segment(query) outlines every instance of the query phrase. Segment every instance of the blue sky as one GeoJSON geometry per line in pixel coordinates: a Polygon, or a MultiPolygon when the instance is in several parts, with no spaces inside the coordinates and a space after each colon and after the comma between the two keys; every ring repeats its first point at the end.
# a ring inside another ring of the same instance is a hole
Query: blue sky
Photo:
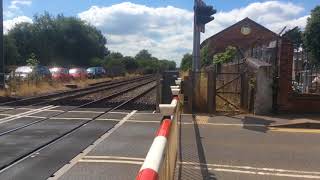
{"type": "MultiPolygon", "coordinates": [[[[45,11],[49,11],[50,13],[57,14],[62,13],[66,15],[76,15],[92,6],[109,6],[114,4],[118,4],[127,1],[117,0],[83,0],[79,2],[79,0],[32,0],[32,6],[22,8],[23,14],[32,18],[33,14],[45,11]]],[[[193,0],[127,0],[130,2],[137,4],[141,4],[146,5],[151,7],[155,7],[172,6],[185,9],[192,10],[193,6],[193,0]]],[[[251,3],[256,2],[262,2],[264,1],[248,0],[205,0],[206,3],[213,5],[219,11],[228,11],[237,8],[244,7],[251,3]]],[[[282,1],[285,2],[291,2],[295,4],[300,5],[304,7],[306,11],[303,13],[307,14],[311,9],[320,4],[320,0],[293,0],[291,1],[282,1]]],[[[8,10],[8,6],[9,7],[12,0],[4,0],[4,10],[8,10]]]]}
{"type": "MultiPolygon", "coordinates": [[[[172,59],[179,62],[184,53],[191,52],[192,42],[192,16],[193,0],[130,0],[126,1],[116,0],[4,0],[4,25],[5,31],[10,30],[16,23],[23,22],[28,22],[32,23],[32,18],[34,14],[46,11],[54,15],[62,13],[67,16],[76,16],[100,29],[104,34],[108,40],[108,48],[114,51],[119,51],[127,55],[133,55],[143,48],[147,49],[159,58],[163,58],[172,59]]],[[[285,24],[289,28],[297,26],[304,28],[306,21],[311,9],[320,4],[320,0],[265,1],[245,0],[206,0],[206,3],[213,5],[218,10],[215,21],[208,24],[206,33],[202,35],[202,40],[246,17],[250,18],[272,30],[278,32],[285,24]]]]}

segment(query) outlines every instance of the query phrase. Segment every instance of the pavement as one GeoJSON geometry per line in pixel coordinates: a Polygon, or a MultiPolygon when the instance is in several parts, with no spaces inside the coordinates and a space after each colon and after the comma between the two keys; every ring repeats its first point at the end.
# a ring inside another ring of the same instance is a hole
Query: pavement
{"type": "Polygon", "coordinates": [[[288,123],[295,118],[244,115],[240,116],[195,116],[184,114],[181,119],[180,145],[177,169],[175,179],[187,180],[190,179],[230,179],[248,180],[253,179],[265,180],[310,179],[320,179],[320,157],[318,154],[320,151],[320,135],[316,129],[309,131],[301,131],[301,129],[269,128],[270,125],[288,123]]]}
{"type": "Polygon", "coordinates": [[[8,133],[0,136],[0,166],[2,169],[0,172],[0,179],[8,179],[12,180],[27,179],[37,180],[46,179],[134,179],[140,168],[147,153],[162,119],[162,115],[150,112],[146,112],[119,110],[110,112],[103,114],[106,109],[91,108],[84,108],[64,113],[63,112],[73,107],[55,106],[42,106],[38,107],[23,107],[14,109],[10,108],[6,109],[2,108],[0,114],[0,135],[11,130],[22,126],[26,126],[18,131],[8,133]],[[69,134],[71,130],[96,117],[96,121],[91,122],[77,130],[69,134]],[[28,126],[29,123],[38,121],[42,121],[28,126]]]}

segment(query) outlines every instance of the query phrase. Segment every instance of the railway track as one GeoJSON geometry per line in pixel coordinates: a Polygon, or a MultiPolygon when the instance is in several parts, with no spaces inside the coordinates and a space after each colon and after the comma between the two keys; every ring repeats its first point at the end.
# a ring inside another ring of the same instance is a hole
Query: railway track
{"type": "MultiPolygon", "coordinates": [[[[104,103],[108,100],[122,96],[127,93],[136,90],[140,88],[141,90],[130,96],[126,96],[125,100],[124,100],[110,108],[106,108],[102,113],[97,114],[89,120],[85,120],[73,127],[65,131],[59,135],[41,144],[32,144],[33,148],[29,149],[28,151],[24,151],[18,154],[5,162],[0,162],[0,175],[7,170],[12,167],[18,164],[25,159],[29,157],[33,154],[41,150],[50,146],[54,146],[54,144],[73,134],[82,129],[90,124],[94,123],[98,118],[108,113],[121,108],[134,101],[142,97],[147,94],[155,88],[156,84],[154,79],[150,77],[144,79],[140,79],[138,83],[132,84],[127,84],[127,86],[118,91],[109,94],[104,97],[88,102],[76,107],[70,108],[61,112],[45,118],[32,121],[14,128],[1,132],[0,133],[0,140],[12,137],[14,133],[17,134],[23,135],[25,128],[33,126],[37,124],[43,124],[48,123],[53,121],[54,117],[79,109],[84,108],[92,108],[96,106],[96,104],[104,103]],[[144,88],[145,85],[148,88],[144,88]]],[[[17,146],[20,144],[18,142],[17,146]]]]}
{"type": "Polygon", "coordinates": [[[141,81],[142,80],[151,78],[150,74],[149,76],[145,76],[141,77],[125,79],[126,80],[121,80],[109,81],[92,84],[91,86],[74,90],[71,90],[63,92],[53,93],[45,95],[32,97],[4,103],[0,103],[0,108],[2,107],[1,113],[11,110],[19,108],[22,106],[38,106],[48,104],[52,104],[61,102],[67,100],[72,99],[90,94],[96,93],[101,91],[105,91],[114,88],[118,87],[135,82],[141,81]]]}

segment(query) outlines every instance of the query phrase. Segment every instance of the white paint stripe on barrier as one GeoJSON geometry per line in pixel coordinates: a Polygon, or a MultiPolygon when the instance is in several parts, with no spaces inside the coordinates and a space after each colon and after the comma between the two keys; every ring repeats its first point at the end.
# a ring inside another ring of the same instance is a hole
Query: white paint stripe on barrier
{"type": "Polygon", "coordinates": [[[158,173],[161,166],[163,158],[164,151],[166,146],[167,138],[163,136],[156,136],[151,146],[143,164],[140,170],[147,169],[147,168],[152,169],[158,173]]]}

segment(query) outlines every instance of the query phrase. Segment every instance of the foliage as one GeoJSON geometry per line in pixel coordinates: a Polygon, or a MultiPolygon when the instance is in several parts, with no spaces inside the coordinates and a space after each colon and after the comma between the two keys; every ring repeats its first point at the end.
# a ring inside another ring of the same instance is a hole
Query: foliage
{"type": "Polygon", "coordinates": [[[316,6],[311,12],[311,16],[308,18],[307,23],[304,34],[304,43],[308,51],[310,51],[313,57],[312,58],[316,59],[318,63],[320,60],[320,6],[316,6]]]}
{"type": "MultiPolygon", "coordinates": [[[[6,35],[4,35],[4,45],[5,43],[4,50],[4,55],[5,65],[8,66],[17,64],[21,60],[18,51],[18,47],[17,49],[16,43],[14,39],[6,35]]],[[[6,71],[8,71],[7,69],[6,71]]]]}
{"type": "Polygon", "coordinates": [[[226,63],[230,61],[235,58],[237,51],[238,50],[234,47],[230,46],[228,46],[225,50],[224,52],[215,54],[213,58],[213,63],[216,64],[221,64],[226,63]]]}
{"type": "Polygon", "coordinates": [[[204,67],[206,67],[212,64],[213,63],[212,60],[212,56],[209,55],[209,50],[208,45],[205,45],[205,46],[201,48],[200,53],[200,57],[201,65],[202,69],[204,67]]]}
{"type": "Polygon", "coordinates": [[[18,53],[23,61],[16,61],[17,65],[23,65],[26,61],[31,53],[34,53],[38,58],[42,65],[60,64],[61,65],[77,65],[84,66],[89,65],[92,58],[103,58],[106,51],[106,40],[102,33],[94,27],[75,17],[65,17],[61,15],[54,17],[45,12],[44,14],[34,16],[33,24],[27,23],[21,23],[16,25],[13,29],[8,32],[8,37],[14,39],[18,52],[18,53]]]}
{"type": "Polygon", "coordinates": [[[302,35],[303,37],[301,29],[298,26],[294,28],[285,32],[283,36],[287,38],[292,42],[295,49],[297,49],[302,46],[303,42],[302,39],[302,35]]]}
{"type": "Polygon", "coordinates": [[[133,57],[127,56],[125,58],[124,56],[122,60],[126,70],[130,73],[135,72],[138,68],[139,66],[137,62],[133,57]]]}
{"type": "Polygon", "coordinates": [[[94,27],[75,17],[66,17],[62,15],[52,16],[46,12],[43,14],[34,16],[33,23],[19,23],[4,36],[5,44],[6,65],[24,65],[27,63],[31,65],[38,64],[44,65],[73,66],[103,66],[111,71],[132,72],[137,71],[141,73],[155,73],[175,69],[176,65],[174,61],[164,60],[160,60],[154,57],[146,50],[142,50],[133,57],[128,56],[124,57],[120,52],[111,52],[105,47],[106,40],[102,33],[94,27]]]}
{"type": "Polygon", "coordinates": [[[27,60],[26,59],[27,65],[32,66],[37,66],[39,64],[39,60],[37,59],[35,54],[33,52],[27,60]]]}
{"type": "Polygon", "coordinates": [[[187,53],[186,55],[185,53],[181,61],[180,68],[182,71],[186,71],[190,69],[191,69],[192,65],[192,58],[193,58],[191,54],[187,53]]]}

